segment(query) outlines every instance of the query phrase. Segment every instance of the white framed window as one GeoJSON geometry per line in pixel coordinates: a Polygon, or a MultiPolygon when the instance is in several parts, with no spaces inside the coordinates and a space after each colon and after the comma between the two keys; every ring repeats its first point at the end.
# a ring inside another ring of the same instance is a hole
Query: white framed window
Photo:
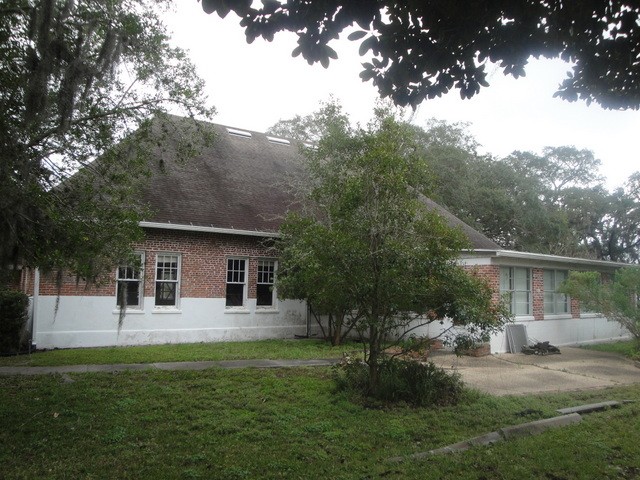
{"type": "Polygon", "coordinates": [[[144,293],[143,282],[144,284],[144,253],[140,252],[135,252],[131,264],[122,265],[117,268],[116,277],[116,306],[135,309],[142,309],[142,305],[144,293]]]}
{"type": "Polygon", "coordinates": [[[257,286],[256,290],[257,294],[257,299],[256,303],[258,307],[275,307],[275,298],[274,283],[277,264],[275,260],[258,260],[257,273],[257,286]]]}
{"type": "Polygon", "coordinates": [[[156,259],[155,297],[155,307],[178,307],[180,288],[180,270],[181,258],[180,254],[157,254],[156,259]]]}
{"type": "Polygon", "coordinates": [[[544,287],[544,314],[560,314],[569,313],[569,301],[567,295],[557,292],[558,287],[568,278],[568,271],[564,270],[549,270],[545,269],[543,281],[544,287]]]}
{"type": "Polygon", "coordinates": [[[246,283],[247,273],[246,275],[247,260],[238,258],[228,258],[227,261],[226,298],[226,307],[242,307],[245,305],[246,291],[246,283]]]}
{"type": "Polygon", "coordinates": [[[531,272],[529,268],[519,267],[501,267],[500,272],[500,285],[501,295],[506,298],[510,308],[510,313],[518,316],[531,315],[532,308],[531,305],[531,272]]]}

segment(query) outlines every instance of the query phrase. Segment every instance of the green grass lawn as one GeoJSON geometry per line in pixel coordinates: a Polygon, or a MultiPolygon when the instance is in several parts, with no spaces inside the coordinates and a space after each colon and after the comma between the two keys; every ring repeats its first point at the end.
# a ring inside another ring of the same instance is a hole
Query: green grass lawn
{"type": "Polygon", "coordinates": [[[350,343],[337,347],[332,347],[329,343],[316,339],[301,339],[299,340],[272,340],[237,342],[221,342],[186,344],[171,344],[147,346],[66,349],[43,351],[27,355],[0,357],[0,366],[49,366],[66,365],[144,363],[188,361],[211,361],[249,359],[297,359],[340,358],[344,352],[359,352],[363,349],[360,344],[350,343]]]}
{"type": "Polygon", "coordinates": [[[621,354],[630,358],[635,358],[640,359],[640,354],[637,349],[637,343],[632,340],[627,341],[621,341],[608,343],[592,344],[584,345],[583,348],[591,349],[601,351],[621,354]]]}
{"type": "Polygon", "coordinates": [[[640,476],[638,457],[638,433],[640,429],[640,385],[612,389],[522,397],[496,397],[470,392],[460,406],[435,409],[416,409],[407,407],[369,408],[351,402],[341,394],[334,393],[330,368],[302,368],[298,369],[213,369],[197,372],[156,371],[12,377],[0,377],[0,477],[5,479],[58,478],[107,478],[302,479],[581,479],[607,478],[630,479],[640,476]],[[554,409],[612,399],[629,399],[637,401],[623,407],[585,416],[582,423],[547,432],[539,436],[473,449],[464,453],[399,464],[385,462],[389,457],[429,450],[510,425],[555,415],[554,409]]]}

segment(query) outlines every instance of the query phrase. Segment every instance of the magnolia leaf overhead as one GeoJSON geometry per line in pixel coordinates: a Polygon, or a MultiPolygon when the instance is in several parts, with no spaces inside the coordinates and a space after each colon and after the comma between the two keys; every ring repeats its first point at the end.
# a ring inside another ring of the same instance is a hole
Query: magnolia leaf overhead
{"type": "Polygon", "coordinates": [[[608,109],[638,109],[640,105],[640,4],[630,0],[585,0],[577,1],[545,0],[518,0],[483,2],[460,2],[445,0],[394,2],[386,0],[328,0],[322,1],[294,0],[253,2],[249,1],[201,0],[204,11],[225,17],[231,10],[238,15],[249,43],[260,36],[270,41],[278,31],[289,31],[298,34],[298,45],[294,51],[311,63],[329,64],[333,52],[324,48],[346,30],[350,41],[360,41],[360,54],[367,57],[360,75],[363,81],[372,81],[382,97],[389,97],[398,105],[415,107],[424,100],[440,96],[456,88],[463,99],[472,97],[488,86],[487,67],[491,61],[506,74],[518,78],[525,75],[525,67],[531,57],[560,58],[572,65],[570,73],[561,82],[555,95],[569,101],[595,102],[608,109]]]}

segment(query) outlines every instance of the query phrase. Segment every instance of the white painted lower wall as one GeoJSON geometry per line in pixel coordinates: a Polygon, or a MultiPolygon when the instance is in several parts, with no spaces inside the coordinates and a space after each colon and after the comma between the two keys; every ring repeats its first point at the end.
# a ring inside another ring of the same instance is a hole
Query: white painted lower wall
{"type": "MultiPolygon", "coordinates": [[[[118,329],[119,310],[114,307],[114,298],[102,296],[38,296],[35,323],[34,342],[39,349],[180,343],[252,340],[275,338],[289,338],[307,333],[307,318],[306,303],[298,301],[278,301],[277,309],[258,309],[254,300],[248,300],[246,309],[225,309],[225,298],[182,298],[179,310],[153,308],[153,298],[145,298],[144,305],[151,305],[141,310],[130,310],[126,312],[121,328],[118,329]]],[[[520,319],[515,322],[526,325],[530,342],[547,341],[557,346],[591,343],[630,338],[628,332],[615,322],[610,322],[598,315],[588,314],[578,319],[561,317],[535,321],[531,319],[520,319]]],[[[412,331],[414,335],[435,337],[450,325],[448,321],[443,324],[436,322],[412,331]]],[[[505,333],[491,337],[491,352],[503,353],[508,351],[505,333]]],[[[320,333],[316,322],[312,318],[310,325],[313,334],[320,333]]]]}
{"type": "MultiPolygon", "coordinates": [[[[596,314],[586,314],[581,318],[572,318],[565,316],[560,316],[537,321],[532,319],[517,319],[515,323],[526,325],[529,344],[547,341],[556,346],[564,346],[580,344],[597,343],[619,340],[625,340],[630,338],[629,332],[616,323],[596,314]]],[[[411,331],[409,335],[424,336],[435,338],[451,327],[451,322],[447,320],[442,324],[434,322],[411,331]]],[[[491,353],[507,353],[508,349],[506,334],[503,332],[490,337],[491,353]]],[[[459,327],[462,332],[464,327],[459,327]]]]}
{"type": "MultiPolygon", "coordinates": [[[[246,309],[225,309],[225,298],[182,298],[179,309],[157,309],[150,307],[139,310],[127,310],[122,325],[118,330],[119,311],[114,305],[114,297],[86,296],[39,296],[34,341],[38,349],[157,344],[247,340],[255,340],[271,338],[291,338],[295,335],[305,335],[307,330],[306,303],[298,301],[278,301],[277,309],[256,309],[255,300],[248,300],[246,309]]],[[[153,298],[145,298],[144,305],[153,305],[153,298]]],[[[315,321],[311,325],[315,332],[315,321]]]]}
{"type": "MultiPolygon", "coordinates": [[[[559,346],[594,343],[598,343],[616,340],[624,340],[630,338],[630,333],[616,322],[610,321],[598,314],[586,314],[579,318],[561,317],[538,320],[528,319],[524,320],[516,319],[515,323],[525,325],[530,345],[539,342],[549,341],[552,345],[559,346]]],[[[491,352],[496,353],[504,353],[508,351],[507,341],[505,332],[491,337],[491,352]]]]}

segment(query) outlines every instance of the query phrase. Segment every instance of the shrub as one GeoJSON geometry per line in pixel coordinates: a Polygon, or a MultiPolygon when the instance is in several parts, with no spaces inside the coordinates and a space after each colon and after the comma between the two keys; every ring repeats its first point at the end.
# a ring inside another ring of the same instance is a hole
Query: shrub
{"type": "Polygon", "coordinates": [[[459,373],[449,373],[431,362],[421,363],[410,360],[387,359],[380,366],[379,388],[374,392],[368,391],[369,385],[369,366],[363,361],[346,358],[343,362],[336,367],[336,382],[338,389],[387,402],[404,402],[417,406],[435,405],[440,406],[457,404],[461,398],[464,388],[459,373]]]}
{"type": "Polygon", "coordinates": [[[27,295],[21,292],[10,290],[0,290],[0,353],[17,353],[20,349],[21,334],[26,323],[27,317],[28,299],[27,295]]]}

